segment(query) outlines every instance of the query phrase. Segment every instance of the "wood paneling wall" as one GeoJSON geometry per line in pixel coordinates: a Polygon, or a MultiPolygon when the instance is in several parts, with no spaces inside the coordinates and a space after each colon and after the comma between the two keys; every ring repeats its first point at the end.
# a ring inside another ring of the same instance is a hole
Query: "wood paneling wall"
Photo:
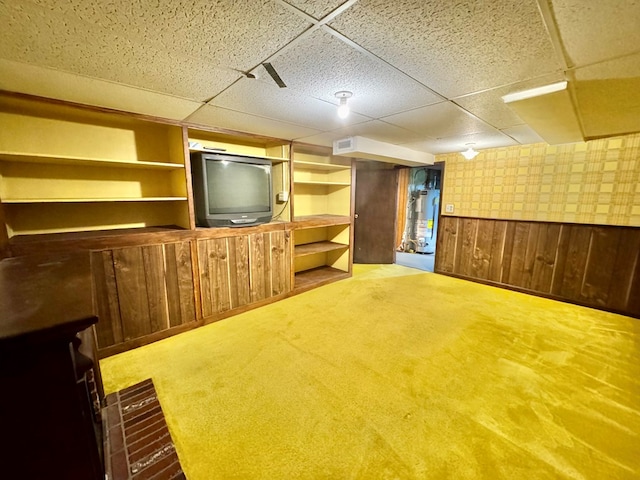
{"type": "Polygon", "coordinates": [[[157,336],[161,332],[195,322],[197,318],[192,265],[191,242],[179,242],[163,244],[127,247],[92,252],[92,266],[99,320],[96,329],[98,347],[112,353],[126,349],[117,347],[125,345],[132,347],[141,339],[157,336]]]}
{"type": "Polygon", "coordinates": [[[640,228],[627,227],[504,220],[442,216],[440,220],[435,270],[437,272],[512,288],[561,300],[620,313],[640,318],[640,228]]]}
{"type": "Polygon", "coordinates": [[[291,248],[289,231],[274,231],[269,232],[218,238],[197,239],[197,255],[199,272],[202,312],[204,319],[268,299],[291,292],[291,248]]]}

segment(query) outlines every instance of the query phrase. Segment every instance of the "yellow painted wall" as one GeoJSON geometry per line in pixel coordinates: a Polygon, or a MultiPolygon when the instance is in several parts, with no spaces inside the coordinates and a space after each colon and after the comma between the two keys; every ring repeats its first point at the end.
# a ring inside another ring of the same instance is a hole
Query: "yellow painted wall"
{"type": "Polygon", "coordinates": [[[442,204],[443,213],[447,204],[454,204],[453,215],[488,218],[568,222],[577,223],[640,226],[640,134],[623,136],[580,143],[553,146],[539,144],[482,150],[475,159],[468,161],[459,153],[437,155],[436,161],[445,161],[442,204]]]}

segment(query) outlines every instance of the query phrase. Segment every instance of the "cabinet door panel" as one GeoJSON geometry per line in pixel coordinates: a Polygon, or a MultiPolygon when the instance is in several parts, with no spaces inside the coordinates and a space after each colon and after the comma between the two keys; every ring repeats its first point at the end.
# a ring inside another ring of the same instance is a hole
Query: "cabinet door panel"
{"type": "Polygon", "coordinates": [[[270,237],[271,271],[271,295],[273,296],[288,292],[291,288],[290,266],[291,262],[290,251],[290,233],[285,230],[280,232],[271,232],[270,237]]]}
{"type": "Polygon", "coordinates": [[[92,253],[92,265],[99,319],[96,330],[98,344],[100,348],[104,348],[133,340],[183,324],[196,320],[190,241],[169,244],[119,248],[92,253]]]}
{"type": "Polygon", "coordinates": [[[256,302],[264,299],[268,297],[268,293],[270,286],[270,257],[268,252],[269,242],[269,234],[255,234],[250,236],[250,261],[251,275],[250,279],[251,295],[252,302],[256,302]]]}
{"type": "Polygon", "coordinates": [[[144,262],[141,247],[113,249],[113,256],[117,290],[125,341],[145,336],[152,332],[149,310],[148,294],[144,268],[144,262]]]}
{"type": "Polygon", "coordinates": [[[95,325],[97,342],[99,348],[103,348],[123,342],[123,336],[116,284],[112,251],[98,251],[92,252],[91,259],[91,265],[96,293],[96,300],[99,322],[95,325]]]}
{"type": "Polygon", "coordinates": [[[198,251],[201,282],[203,313],[205,317],[209,316],[229,310],[231,307],[229,279],[229,261],[227,249],[227,238],[215,238],[217,239],[198,240],[198,251]]]}
{"type": "Polygon", "coordinates": [[[248,236],[243,236],[233,237],[228,239],[229,253],[229,263],[231,268],[230,275],[230,286],[231,308],[236,308],[251,303],[249,263],[249,241],[248,236]]]}

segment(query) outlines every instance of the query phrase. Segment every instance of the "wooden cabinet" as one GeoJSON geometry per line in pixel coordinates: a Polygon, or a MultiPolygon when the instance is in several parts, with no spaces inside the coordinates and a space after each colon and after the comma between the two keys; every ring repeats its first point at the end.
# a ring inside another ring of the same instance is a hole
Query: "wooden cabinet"
{"type": "Polygon", "coordinates": [[[169,225],[190,228],[183,134],[182,126],[144,119],[140,117],[37,100],[29,97],[2,95],[0,99],[0,192],[5,228],[1,234],[5,240],[15,236],[48,233],[86,231],[169,225]]]}
{"type": "Polygon", "coordinates": [[[5,92],[0,92],[0,257],[28,255],[41,251],[61,255],[80,250],[91,251],[92,273],[99,319],[95,332],[101,357],[125,350],[351,275],[353,230],[352,159],[331,156],[331,149],[266,137],[212,129],[206,127],[5,92]],[[190,152],[196,150],[268,158],[272,163],[272,192],[275,219],[269,224],[237,229],[196,227],[192,194],[190,152]]]}
{"type": "Polygon", "coordinates": [[[299,291],[350,276],[352,264],[352,228],[351,224],[352,212],[352,172],[351,159],[332,156],[330,150],[312,146],[294,144],[293,153],[294,217],[294,260],[295,290],[299,291]]]}
{"type": "Polygon", "coordinates": [[[290,231],[280,227],[268,226],[264,227],[250,227],[241,231],[222,228],[215,237],[201,238],[197,240],[197,250],[202,314],[205,321],[221,318],[227,312],[238,312],[245,307],[252,305],[258,305],[274,298],[283,297],[291,291],[290,270],[291,259],[290,252],[290,231]]]}
{"type": "Polygon", "coordinates": [[[199,316],[197,312],[192,259],[192,245],[190,241],[126,247],[92,252],[92,267],[99,321],[96,327],[97,343],[102,355],[116,353],[192,327],[199,316]]]}

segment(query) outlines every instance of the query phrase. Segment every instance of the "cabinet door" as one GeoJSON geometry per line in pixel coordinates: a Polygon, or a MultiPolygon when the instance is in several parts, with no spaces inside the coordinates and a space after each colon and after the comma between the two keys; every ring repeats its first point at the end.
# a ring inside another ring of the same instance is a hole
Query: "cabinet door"
{"type": "Polygon", "coordinates": [[[97,340],[99,348],[104,348],[139,338],[196,320],[196,316],[190,242],[182,242],[159,245],[151,245],[113,249],[92,253],[92,265],[99,319],[96,329],[97,340]]]}
{"type": "Polygon", "coordinates": [[[198,240],[197,245],[203,318],[212,317],[230,310],[250,305],[287,292],[291,291],[290,268],[291,263],[290,252],[290,232],[285,231],[268,232],[198,240]]]}

